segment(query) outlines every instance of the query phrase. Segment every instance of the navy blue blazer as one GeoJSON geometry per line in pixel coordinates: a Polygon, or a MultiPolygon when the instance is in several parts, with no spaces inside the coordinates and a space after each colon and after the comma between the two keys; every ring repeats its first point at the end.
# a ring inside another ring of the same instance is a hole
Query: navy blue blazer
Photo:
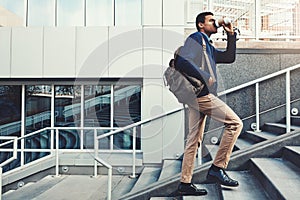
{"type": "Polygon", "coordinates": [[[216,82],[210,87],[205,86],[201,93],[197,96],[199,97],[212,93],[216,95],[217,91],[217,81],[216,64],[221,63],[232,63],[235,61],[236,49],[236,33],[233,35],[227,35],[227,46],[226,50],[222,51],[217,49],[209,43],[207,36],[200,32],[195,32],[188,37],[185,42],[183,47],[181,49],[178,57],[175,62],[175,66],[178,70],[183,72],[190,76],[194,77],[206,84],[211,76],[207,67],[200,69],[202,62],[203,55],[202,38],[203,37],[206,43],[206,49],[216,80],[216,82]]]}

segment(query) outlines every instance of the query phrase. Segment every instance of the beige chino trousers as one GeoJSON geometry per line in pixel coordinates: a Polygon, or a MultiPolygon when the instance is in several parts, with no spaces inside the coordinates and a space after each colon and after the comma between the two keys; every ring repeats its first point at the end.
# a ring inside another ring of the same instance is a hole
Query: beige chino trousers
{"type": "Polygon", "coordinates": [[[213,162],[214,165],[225,169],[227,166],[235,143],[242,129],[243,125],[240,119],[231,108],[218,98],[212,94],[207,95],[196,99],[199,107],[195,106],[189,105],[189,133],[187,137],[186,145],[182,165],[181,178],[181,182],[187,183],[191,183],[194,167],[194,162],[196,157],[198,146],[198,142],[202,142],[206,119],[206,116],[209,116],[216,121],[223,122],[225,126],[220,144],[215,158],[213,162]]]}

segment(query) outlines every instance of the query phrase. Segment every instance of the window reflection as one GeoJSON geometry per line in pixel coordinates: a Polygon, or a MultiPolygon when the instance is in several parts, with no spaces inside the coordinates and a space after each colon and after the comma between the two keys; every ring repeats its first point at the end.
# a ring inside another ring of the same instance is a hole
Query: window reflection
{"type": "Polygon", "coordinates": [[[53,0],[29,0],[28,3],[28,26],[52,26],[56,23],[54,23],[55,17],[55,10],[53,0]]]}
{"type": "MultiPolygon", "coordinates": [[[[0,136],[14,136],[21,137],[21,86],[15,85],[17,86],[3,85],[0,88],[0,136]]],[[[13,168],[20,166],[20,154],[18,154],[18,159],[14,160],[14,161],[7,165],[3,166],[3,173],[13,168]]],[[[13,156],[11,152],[0,152],[0,163],[4,162],[4,161],[13,156]]],[[[1,147],[1,149],[12,149],[13,147],[12,143],[6,145],[1,147]]],[[[1,143],[6,141],[2,140],[1,143]]]]}
{"type": "MultiPolygon", "coordinates": [[[[51,119],[54,119],[54,127],[82,127],[97,127],[106,128],[103,130],[98,130],[97,134],[100,135],[108,132],[113,128],[123,127],[141,120],[141,86],[129,84],[114,85],[108,84],[100,85],[84,85],[84,105],[82,105],[81,99],[81,86],[71,85],[58,85],[54,86],[55,93],[52,92],[53,85],[29,85],[25,86],[25,108],[22,108],[21,98],[21,86],[0,86],[0,105],[2,109],[0,111],[0,135],[10,135],[21,136],[21,111],[24,109],[25,113],[25,135],[47,127],[51,127],[51,119]],[[54,96],[54,111],[51,110],[51,104],[54,96]],[[113,93],[113,105],[111,95],[113,93]],[[82,106],[84,113],[81,113],[82,106]],[[50,115],[54,112],[54,116],[50,115]]],[[[94,148],[94,130],[86,130],[81,133],[81,130],[59,130],[59,147],[65,149],[76,149],[80,148],[80,136],[83,132],[83,144],[85,148],[94,148]]],[[[102,139],[99,142],[100,149],[132,149],[132,128],[113,136],[102,139]]],[[[50,148],[50,130],[37,135],[25,138],[25,148],[30,149],[50,148]]],[[[39,158],[47,154],[40,152],[27,152],[25,158],[26,163],[39,158]]],[[[137,135],[137,148],[140,149],[140,129],[138,126],[137,135]]]]}
{"type": "Polygon", "coordinates": [[[86,0],[86,25],[89,26],[109,26],[113,25],[113,16],[112,18],[113,10],[113,5],[111,0],[86,0]]]}
{"type": "Polygon", "coordinates": [[[141,25],[141,0],[115,0],[115,25],[119,26],[120,25],[141,25]]]}
{"type": "Polygon", "coordinates": [[[81,108],[81,87],[79,86],[65,85],[58,85],[60,86],[55,86],[55,126],[70,126],[68,127],[80,126],[81,108]]]}
{"type": "MultiPolygon", "coordinates": [[[[114,88],[114,127],[123,127],[136,122],[140,121],[141,113],[141,87],[136,85],[116,85],[114,88]]],[[[132,129],[121,132],[114,136],[114,148],[128,149],[132,149],[132,129]]],[[[140,149],[140,130],[138,127],[137,134],[137,148],[140,149]]]]}
{"type": "MultiPolygon", "coordinates": [[[[62,127],[79,127],[81,120],[81,86],[65,85],[55,86],[55,126],[62,127]]],[[[80,130],[59,130],[59,148],[64,149],[78,149],[80,146],[80,130]]]]}
{"type": "MultiPolygon", "coordinates": [[[[51,118],[51,93],[52,93],[50,85],[28,85],[25,92],[26,96],[25,97],[25,134],[28,134],[46,127],[50,127],[51,123],[50,124],[51,118]]],[[[25,149],[45,149],[50,148],[50,131],[46,131],[41,134],[36,135],[26,138],[25,143],[25,149]]],[[[40,158],[44,156],[50,154],[43,152],[29,152],[25,154],[25,163],[27,163],[40,158]]]]}
{"type": "Polygon", "coordinates": [[[8,0],[0,0],[0,15],[1,13],[0,22],[0,26],[21,26],[23,25],[24,17],[24,1],[19,1],[21,0],[16,1],[8,0]]]}
{"type": "MultiPolygon", "coordinates": [[[[105,127],[110,128],[111,124],[110,125],[111,117],[111,85],[88,85],[84,87],[85,95],[84,97],[85,101],[85,105],[84,107],[85,113],[84,117],[85,119],[84,123],[85,127],[105,127]]],[[[86,130],[84,136],[84,146],[87,148],[93,148],[94,142],[94,134],[93,130],[86,130]]],[[[99,146],[100,149],[109,149],[110,139],[108,138],[100,139],[99,146]]],[[[100,135],[109,132],[109,130],[99,130],[97,134],[100,135]]]]}
{"type": "Polygon", "coordinates": [[[49,85],[28,85],[30,86],[26,86],[26,95],[25,102],[26,106],[25,110],[26,116],[26,133],[28,133],[50,126],[51,112],[51,86],[49,85]]]}
{"type": "Polygon", "coordinates": [[[21,86],[0,86],[0,136],[6,136],[4,135],[15,136],[20,136],[21,114],[21,86]]]}
{"type": "Polygon", "coordinates": [[[84,14],[83,1],[81,0],[57,0],[57,26],[83,26],[84,24],[84,14]]]}
{"type": "Polygon", "coordinates": [[[111,110],[110,106],[111,96],[111,86],[109,85],[101,85],[97,86],[85,86],[85,126],[92,127],[98,127],[96,126],[105,127],[110,127],[110,114],[111,110]]]}

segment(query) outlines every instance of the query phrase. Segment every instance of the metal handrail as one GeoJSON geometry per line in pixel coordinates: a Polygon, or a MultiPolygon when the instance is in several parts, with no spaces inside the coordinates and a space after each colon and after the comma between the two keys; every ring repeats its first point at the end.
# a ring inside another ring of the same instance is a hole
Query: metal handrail
{"type": "MultiPolygon", "coordinates": [[[[100,163],[108,169],[108,198],[106,199],[111,199],[112,173],[112,166],[107,163],[98,156],[99,144],[99,140],[106,137],[116,134],[129,129],[133,129],[133,145],[132,154],[133,152],[132,176],[130,177],[136,178],[135,172],[136,136],[136,127],[140,126],[183,110],[184,106],[171,111],[167,113],[160,114],[154,117],[137,122],[118,129],[117,130],[113,130],[107,133],[97,136],[97,130],[102,129],[109,129],[111,128],[91,127],[49,127],[38,130],[21,137],[14,140],[16,141],[21,140],[31,136],[39,134],[44,131],[49,130],[56,130],[56,175],[58,175],[58,155],[59,147],[58,143],[59,139],[58,135],[60,130],[94,130],[94,161],[94,175],[97,176],[97,163],[100,163]]],[[[240,85],[224,91],[218,93],[219,97],[242,89],[256,84],[256,125],[257,123],[256,131],[260,131],[259,128],[259,83],[283,74],[286,74],[286,98],[287,132],[290,132],[290,72],[296,69],[300,68],[300,64],[293,66],[279,71],[263,77],[240,85]]],[[[50,149],[51,152],[54,152],[54,149],[50,149]]],[[[2,181],[2,176],[0,176],[0,181],[2,181]]],[[[6,138],[9,136],[3,136],[6,138]]]]}
{"type": "MultiPolygon", "coordinates": [[[[97,163],[100,163],[108,169],[108,194],[107,199],[110,200],[111,198],[112,176],[112,166],[106,162],[98,156],[99,144],[99,140],[106,137],[110,136],[129,129],[133,128],[133,147],[132,151],[133,157],[133,171],[131,177],[134,178],[136,177],[135,172],[136,145],[136,127],[153,121],[175,113],[180,111],[185,108],[181,107],[166,113],[161,114],[151,118],[137,122],[121,128],[116,129],[116,128],[92,127],[47,127],[33,132],[25,135],[21,137],[14,137],[14,157],[6,161],[3,165],[7,164],[13,160],[17,158],[17,152],[20,151],[24,153],[25,151],[24,149],[18,150],[17,147],[17,142],[26,138],[40,134],[45,131],[50,130],[54,130],[56,137],[55,146],[55,150],[53,144],[50,145],[52,149],[48,149],[51,153],[55,152],[56,168],[56,176],[60,175],[59,174],[59,130],[94,130],[94,154],[93,159],[95,160],[94,165],[95,166],[94,171],[94,176],[97,176],[97,163]],[[113,130],[108,133],[97,136],[97,130],[113,130]]],[[[3,138],[8,139],[12,139],[12,137],[6,136],[2,136],[0,139],[3,138]]],[[[54,141],[53,134],[51,134],[51,138],[50,140],[52,144],[54,141]]],[[[0,146],[6,145],[10,142],[1,143],[0,146]]],[[[0,175],[0,182],[2,182],[2,172],[0,175]]],[[[9,149],[4,151],[10,151],[9,149]]],[[[29,151],[35,151],[34,149],[29,151]]],[[[2,164],[1,167],[2,170],[2,164]]]]}
{"type": "MultiPolygon", "coordinates": [[[[143,125],[156,120],[167,116],[178,112],[184,109],[184,107],[182,107],[173,110],[167,113],[160,114],[154,117],[137,122],[118,129],[102,135],[98,136],[97,135],[96,133],[94,134],[95,140],[94,139],[95,145],[94,144],[95,152],[95,161],[100,161],[102,162],[104,160],[99,160],[98,155],[98,150],[99,140],[106,137],[116,134],[129,129],[133,129],[133,144],[132,151],[133,157],[132,162],[132,173],[131,178],[135,178],[136,176],[135,170],[136,166],[135,159],[136,161],[136,127],[143,125]]],[[[108,184],[107,192],[108,194],[106,199],[111,200],[111,196],[112,176],[112,171],[111,166],[107,164],[108,172],[108,184]]],[[[94,167],[94,174],[96,177],[97,173],[97,162],[95,162],[94,167]]]]}
{"type": "Polygon", "coordinates": [[[265,76],[248,82],[232,88],[226,90],[218,93],[219,96],[225,95],[236,91],[247,87],[263,81],[273,78],[277,76],[281,75],[290,71],[292,71],[299,68],[300,66],[300,64],[297,64],[297,65],[281,70],[265,76]]]}
{"type": "Polygon", "coordinates": [[[9,140],[11,141],[0,144],[0,146],[1,146],[11,143],[12,140],[13,142],[13,156],[5,161],[1,163],[0,164],[0,200],[2,199],[2,177],[3,169],[2,167],[7,164],[11,162],[17,158],[17,137],[11,136],[0,136],[0,140],[9,140]]]}
{"type": "Polygon", "coordinates": [[[291,104],[290,95],[290,72],[299,68],[300,68],[300,64],[297,64],[297,65],[281,70],[271,74],[265,76],[246,83],[240,85],[224,91],[218,93],[219,97],[242,89],[250,86],[255,85],[255,90],[256,90],[255,94],[256,98],[256,128],[255,132],[260,132],[260,123],[259,116],[260,112],[259,105],[259,83],[278,76],[284,74],[286,74],[286,131],[289,132],[291,131],[290,111],[290,102],[291,104]]]}

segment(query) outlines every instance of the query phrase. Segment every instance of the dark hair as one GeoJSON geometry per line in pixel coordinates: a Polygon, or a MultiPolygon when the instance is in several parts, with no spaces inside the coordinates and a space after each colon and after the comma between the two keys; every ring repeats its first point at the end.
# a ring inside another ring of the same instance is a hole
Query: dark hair
{"type": "Polygon", "coordinates": [[[198,31],[200,31],[200,27],[199,29],[198,24],[199,22],[204,23],[205,21],[205,17],[208,15],[213,15],[211,16],[215,15],[211,12],[203,12],[199,14],[198,14],[196,18],[196,27],[198,31]]]}

